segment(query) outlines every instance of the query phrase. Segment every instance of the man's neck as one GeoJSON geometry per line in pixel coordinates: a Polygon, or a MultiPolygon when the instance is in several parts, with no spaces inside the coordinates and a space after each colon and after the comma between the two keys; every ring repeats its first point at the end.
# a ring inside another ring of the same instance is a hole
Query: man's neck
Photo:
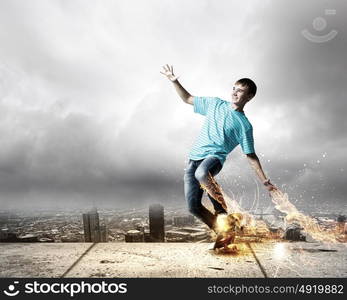
{"type": "Polygon", "coordinates": [[[244,105],[242,106],[237,105],[233,103],[231,103],[232,108],[236,111],[244,113],[244,109],[243,111],[244,105]]]}

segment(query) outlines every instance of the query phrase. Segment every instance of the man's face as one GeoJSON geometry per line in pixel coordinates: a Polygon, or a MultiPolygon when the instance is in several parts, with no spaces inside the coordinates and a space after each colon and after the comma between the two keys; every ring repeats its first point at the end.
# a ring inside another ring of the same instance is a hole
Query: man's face
{"type": "Polygon", "coordinates": [[[248,87],[242,85],[237,83],[235,83],[234,87],[233,85],[232,98],[232,102],[235,104],[244,104],[249,101],[252,97],[248,93],[248,87]]]}

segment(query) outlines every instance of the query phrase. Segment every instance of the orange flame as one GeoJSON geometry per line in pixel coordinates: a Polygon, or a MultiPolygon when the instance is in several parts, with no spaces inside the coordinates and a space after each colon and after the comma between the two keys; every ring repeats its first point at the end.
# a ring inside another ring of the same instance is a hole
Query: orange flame
{"type": "MultiPolygon", "coordinates": [[[[288,199],[288,195],[279,190],[271,191],[272,202],[275,204],[276,209],[286,214],[285,221],[287,225],[289,224],[296,223],[300,225],[304,230],[308,234],[314,239],[318,241],[332,243],[342,242],[345,241],[345,236],[342,237],[340,232],[335,228],[327,229],[329,228],[323,228],[318,224],[317,220],[301,213],[288,199]]],[[[237,201],[231,198],[224,193],[223,194],[224,198],[228,206],[228,211],[241,213],[243,217],[241,225],[245,226],[245,232],[251,235],[266,237],[270,237],[271,235],[267,225],[264,221],[255,219],[252,215],[242,209],[237,201]]]]}
{"type": "Polygon", "coordinates": [[[310,234],[314,239],[319,241],[326,242],[334,243],[338,242],[336,238],[337,238],[337,232],[334,230],[330,230],[321,228],[315,219],[305,215],[297,210],[297,209],[288,199],[288,195],[279,190],[271,192],[272,200],[275,205],[276,209],[286,214],[285,220],[288,224],[293,223],[298,223],[304,229],[306,233],[310,234]]]}

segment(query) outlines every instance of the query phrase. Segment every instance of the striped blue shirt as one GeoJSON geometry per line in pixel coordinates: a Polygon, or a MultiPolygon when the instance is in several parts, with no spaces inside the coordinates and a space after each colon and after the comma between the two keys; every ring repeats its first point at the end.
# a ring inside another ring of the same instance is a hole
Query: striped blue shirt
{"type": "Polygon", "coordinates": [[[236,146],[240,144],[243,152],[246,154],[255,153],[253,135],[253,129],[251,124],[243,112],[239,112],[233,109],[230,102],[225,101],[216,97],[194,97],[193,103],[194,107],[194,112],[206,116],[204,124],[198,137],[189,154],[189,158],[193,160],[200,160],[210,156],[214,156],[218,158],[222,164],[225,162],[227,156],[236,146]]]}

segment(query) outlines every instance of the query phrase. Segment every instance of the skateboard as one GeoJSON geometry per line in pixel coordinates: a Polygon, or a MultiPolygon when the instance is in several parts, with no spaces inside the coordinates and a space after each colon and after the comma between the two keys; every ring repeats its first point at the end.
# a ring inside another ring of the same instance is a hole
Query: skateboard
{"type": "Polygon", "coordinates": [[[243,227],[241,224],[242,218],[243,218],[242,214],[238,213],[234,213],[227,215],[223,220],[222,224],[219,224],[218,229],[217,237],[213,248],[215,250],[220,249],[224,250],[233,251],[237,250],[237,249],[236,245],[230,246],[234,243],[236,235],[241,235],[243,232],[243,227]]]}

